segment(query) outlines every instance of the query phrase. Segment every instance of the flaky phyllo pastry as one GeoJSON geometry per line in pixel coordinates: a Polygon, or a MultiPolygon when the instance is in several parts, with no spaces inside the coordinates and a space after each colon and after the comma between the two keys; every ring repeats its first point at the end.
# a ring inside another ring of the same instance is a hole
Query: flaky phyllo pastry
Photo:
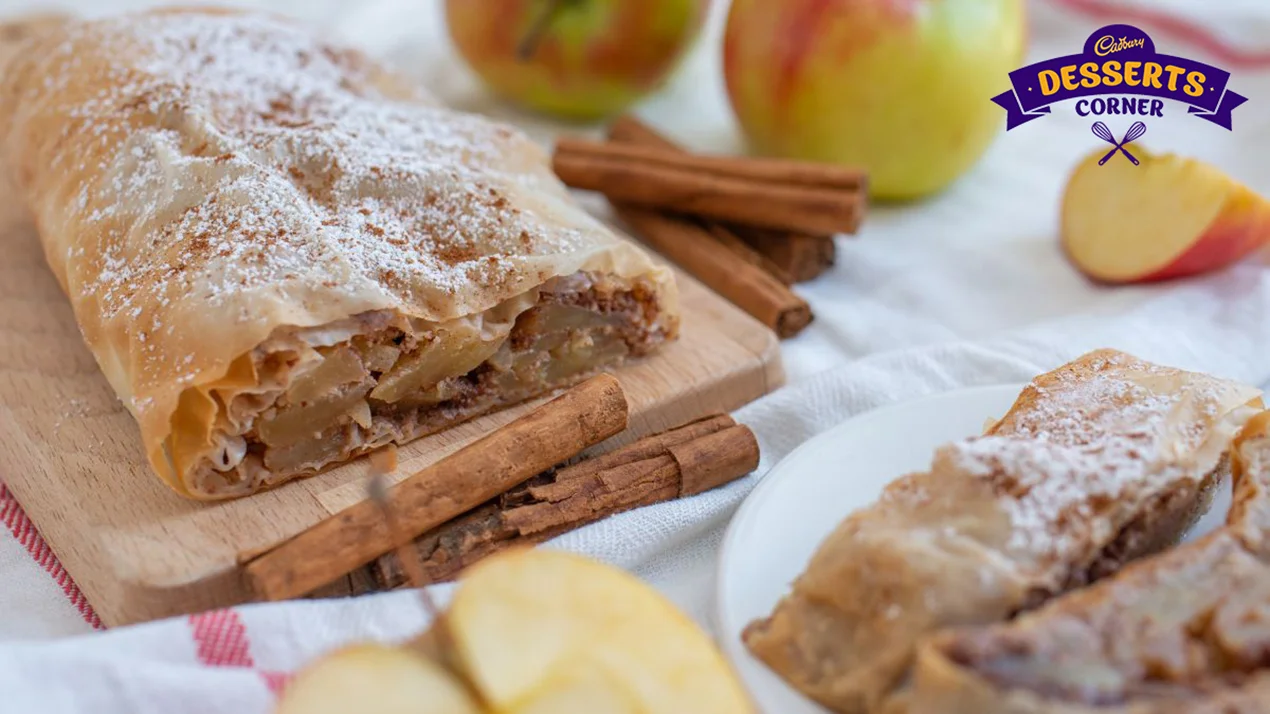
{"type": "Polygon", "coordinates": [[[928,471],[901,477],[887,487],[876,504],[849,515],[819,547],[808,566],[769,617],[754,622],[744,634],[750,650],[800,691],[835,711],[851,713],[903,711],[910,693],[909,678],[917,646],[927,637],[947,627],[996,623],[1115,572],[1125,563],[1172,545],[1196,519],[1225,471],[1231,439],[1262,404],[1258,389],[1210,376],[1154,365],[1116,351],[1098,350],[1033,380],[1006,415],[980,435],[939,448],[928,471]]]}
{"type": "Polygon", "coordinates": [[[1092,587],[1067,595],[1007,623],[945,631],[919,648],[909,714],[1167,714],[1263,712],[1270,708],[1270,509],[1270,412],[1263,412],[1248,422],[1232,449],[1233,498],[1225,526],[1190,543],[1136,563],[1092,587]]]}
{"type": "Polygon", "coordinates": [[[512,128],[441,107],[357,53],[325,44],[284,20],[235,13],[173,10],[59,25],[21,48],[3,71],[0,123],[5,158],[37,223],[49,264],[70,299],[83,335],[114,389],[135,416],[153,469],[180,493],[199,498],[238,497],[391,443],[406,441],[567,384],[673,339],[678,331],[677,292],[668,270],[585,214],[550,172],[544,152],[512,128]]]}

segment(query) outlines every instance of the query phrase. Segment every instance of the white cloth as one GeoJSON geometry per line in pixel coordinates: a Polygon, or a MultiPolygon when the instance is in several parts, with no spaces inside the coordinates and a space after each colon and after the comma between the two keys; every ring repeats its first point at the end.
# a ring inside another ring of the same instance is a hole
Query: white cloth
{"type": "MultiPolygon", "coordinates": [[[[818,315],[810,330],[783,345],[790,386],[736,413],[758,433],[764,455],[758,473],[728,487],[694,498],[631,512],[563,536],[548,547],[568,548],[626,567],[652,583],[706,627],[711,627],[713,569],[723,528],[734,509],[763,473],[806,438],[855,414],[880,405],[968,385],[1023,381],[1089,349],[1110,345],[1162,363],[1211,372],[1261,385],[1270,379],[1270,276],[1259,257],[1212,276],[1157,286],[1108,288],[1091,285],[1068,265],[1056,244],[1058,198],[1066,174],[1080,157],[1102,143],[1089,132],[1090,120],[1063,109],[1001,136],[981,164],[949,191],[922,204],[875,208],[859,236],[839,241],[839,262],[832,272],[800,288],[818,315]]],[[[425,619],[415,593],[403,592],[346,600],[257,606],[66,638],[90,629],[47,571],[29,557],[32,535],[19,544],[20,518],[1,519],[9,526],[0,535],[0,640],[0,711],[189,712],[266,712],[277,673],[291,671],[316,654],[354,638],[401,639],[421,629],[425,619]]],[[[456,68],[441,26],[439,3],[399,0],[353,3],[292,1],[271,6],[303,16],[414,71],[454,104],[516,121],[546,141],[562,127],[491,102],[467,72],[456,68]]],[[[1264,192],[1270,191],[1270,71],[1236,70],[1230,86],[1251,99],[1235,112],[1233,133],[1187,115],[1174,105],[1138,144],[1202,157],[1264,192]]],[[[717,18],[690,61],[666,89],[641,107],[641,114],[680,140],[702,149],[737,149],[719,75],[717,18]]],[[[1107,21],[1052,7],[1067,0],[1033,1],[1030,62],[1078,51],[1087,34],[1107,21]]],[[[1141,2],[1197,16],[1193,19],[1239,43],[1270,35],[1270,12],[1259,2],[1141,2]]],[[[1204,57],[1183,42],[1152,33],[1163,52],[1204,57]]],[[[117,0],[95,6],[132,7],[142,3],[117,0]]],[[[0,11],[18,7],[14,0],[0,0],[0,11]]]]}

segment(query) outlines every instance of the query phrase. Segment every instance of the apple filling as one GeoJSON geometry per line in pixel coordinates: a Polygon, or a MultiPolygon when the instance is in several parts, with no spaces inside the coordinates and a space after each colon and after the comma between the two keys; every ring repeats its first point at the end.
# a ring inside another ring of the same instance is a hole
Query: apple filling
{"type": "Polygon", "coordinates": [[[489,411],[540,395],[645,353],[672,337],[676,326],[663,324],[652,292],[641,287],[615,290],[575,277],[553,281],[539,291],[513,299],[474,318],[423,325],[382,313],[361,315],[349,323],[296,334],[259,348],[253,356],[258,371],[277,373],[258,380],[265,387],[248,392],[212,392],[222,407],[213,437],[216,446],[201,470],[201,481],[212,490],[225,493],[310,473],[389,443],[403,443],[489,411]]]}

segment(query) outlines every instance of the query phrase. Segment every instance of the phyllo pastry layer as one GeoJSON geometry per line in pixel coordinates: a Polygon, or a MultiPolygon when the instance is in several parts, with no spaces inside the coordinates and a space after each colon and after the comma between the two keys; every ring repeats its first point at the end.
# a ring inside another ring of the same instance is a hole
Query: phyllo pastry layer
{"type": "Polygon", "coordinates": [[[1156,714],[1192,712],[1263,712],[1270,708],[1270,485],[1270,412],[1263,412],[1248,422],[1232,449],[1233,501],[1225,526],[1197,540],[1135,564],[1092,587],[1068,595],[1008,623],[946,631],[920,647],[909,711],[915,714],[1156,714]]]}
{"type": "Polygon", "coordinates": [[[239,496],[338,463],[388,443],[402,443],[496,408],[526,400],[656,349],[678,332],[677,291],[669,270],[583,212],[551,173],[545,152],[513,128],[448,109],[354,51],[330,45],[283,19],[225,11],[164,10],[95,21],[61,23],[31,39],[10,59],[0,82],[0,135],[7,164],[34,215],[50,267],[68,295],[85,339],[115,390],[136,418],[154,471],[179,492],[199,499],[239,496]]]}
{"type": "Polygon", "coordinates": [[[806,568],[770,616],[752,623],[744,634],[750,650],[799,690],[837,712],[895,711],[904,708],[917,645],[927,636],[948,627],[997,623],[1117,571],[1125,563],[1171,546],[1203,511],[1210,493],[1228,470],[1226,455],[1234,436],[1261,406],[1260,390],[1231,381],[1155,365],[1119,352],[1100,349],[1032,380],[1007,414],[978,436],[947,444],[936,452],[929,471],[906,475],[887,486],[877,503],[849,515],[819,547],[806,568]]]}

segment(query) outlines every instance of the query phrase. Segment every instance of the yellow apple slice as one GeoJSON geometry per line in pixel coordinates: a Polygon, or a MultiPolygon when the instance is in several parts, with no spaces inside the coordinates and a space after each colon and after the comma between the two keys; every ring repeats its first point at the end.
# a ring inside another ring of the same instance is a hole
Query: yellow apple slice
{"type": "Polygon", "coordinates": [[[1206,272],[1233,263],[1270,240],[1270,204],[1247,187],[1207,163],[1170,154],[1154,156],[1135,143],[1130,150],[1141,163],[1136,166],[1119,153],[1102,165],[1098,163],[1107,150],[1098,149],[1083,160],[1069,178],[1062,204],[1061,235],[1064,249],[1078,269],[1096,280],[1114,283],[1151,282],[1206,272]]]}
{"type": "Polygon", "coordinates": [[[578,556],[547,550],[520,550],[487,559],[473,566],[462,579],[444,621],[459,664],[491,710],[505,714],[733,714],[754,711],[745,693],[729,666],[704,632],[655,591],[627,573],[578,556]]]}
{"type": "Polygon", "coordinates": [[[440,666],[406,649],[374,645],[357,645],[333,652],[306,667],[285,687],[275,714],[479,714],[480,710],[460,683],[440,666]]]}

